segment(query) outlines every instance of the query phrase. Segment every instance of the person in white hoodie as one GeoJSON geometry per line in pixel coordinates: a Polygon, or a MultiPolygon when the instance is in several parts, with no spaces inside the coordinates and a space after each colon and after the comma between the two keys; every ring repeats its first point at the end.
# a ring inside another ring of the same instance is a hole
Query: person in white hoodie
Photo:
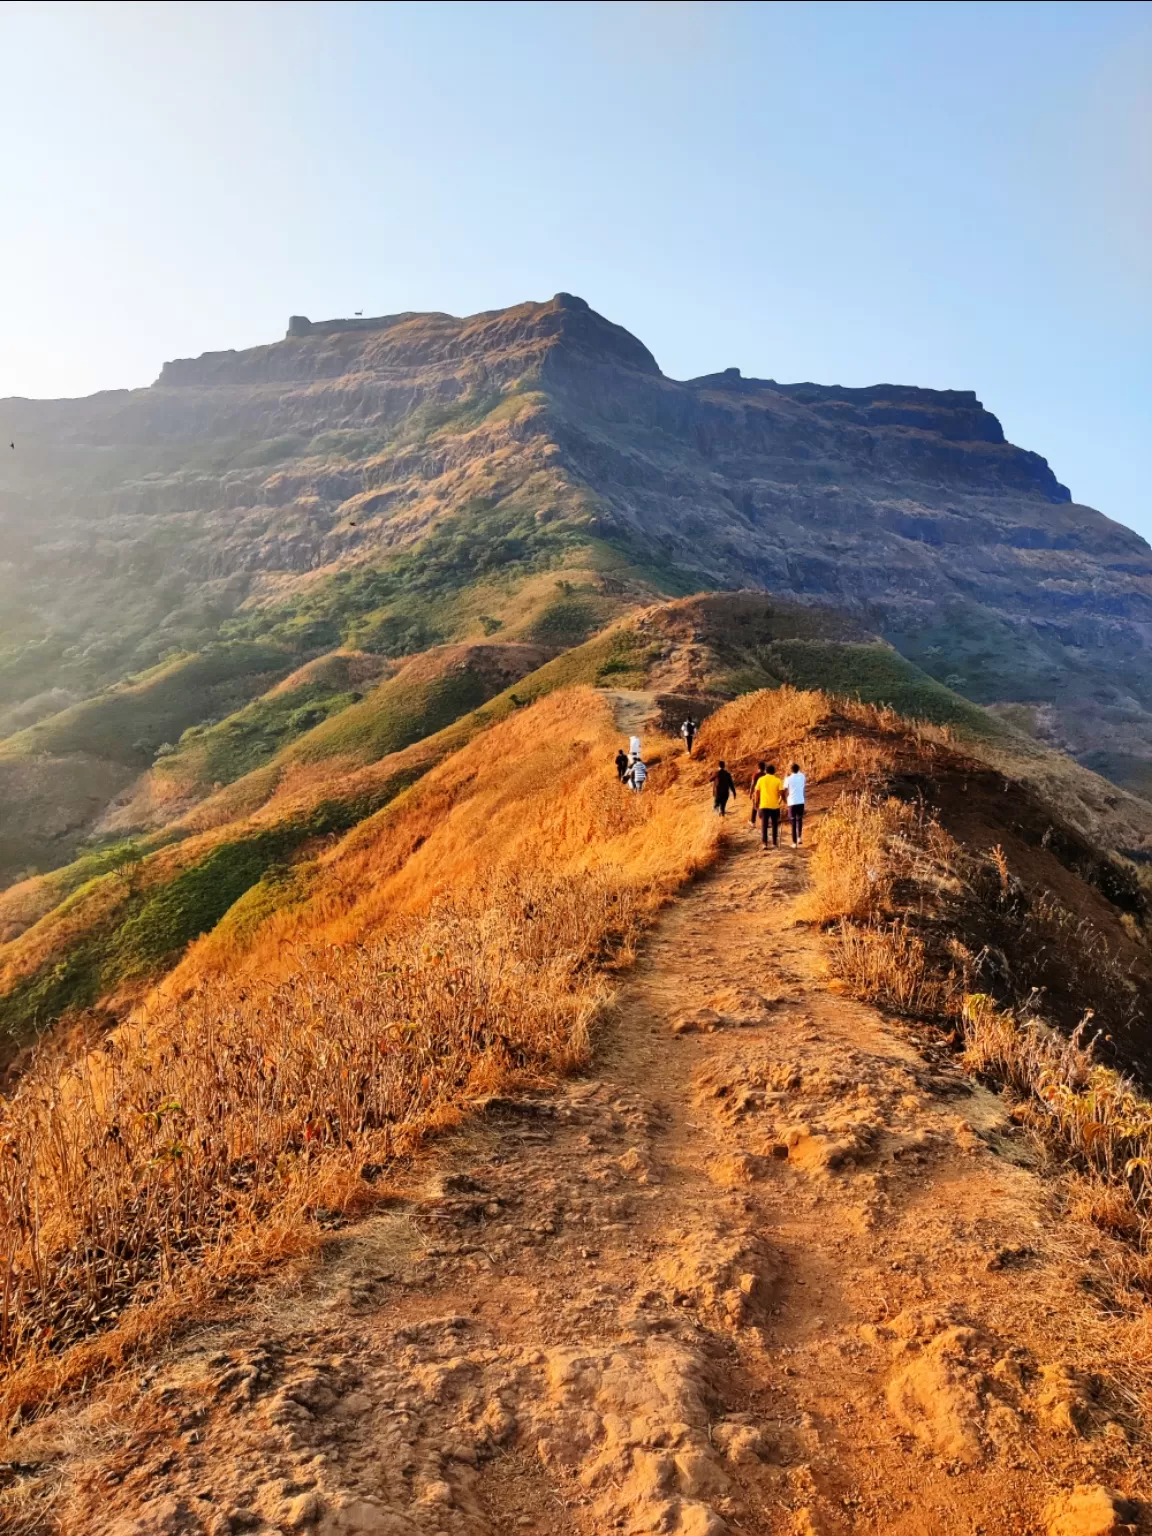
{"type": "Polygon", "coordinates": [[[802,846],[806,791],[806,775],[801,771],[798,763],[792,763],[790,773],[785,777],[783,786],[790,815],[792,842],[794,846],[802,846]]]}

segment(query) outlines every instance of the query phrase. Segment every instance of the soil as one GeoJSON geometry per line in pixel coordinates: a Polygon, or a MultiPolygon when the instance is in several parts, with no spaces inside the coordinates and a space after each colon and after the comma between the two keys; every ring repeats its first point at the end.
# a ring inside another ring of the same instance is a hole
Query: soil
{"type": "MultiPolygon", "coordinates": [[[[348,1232],[312,1266],[266,1283],[224,1317],[185,1335],[144,1373],[20,1434],[26,1528],[97,1536],[301,1532],[330,1536],[542,1536],[913,1533],[1062,1536],[1151,1529],[1149,1460],[1129,1362],[1148,1345],[1146,1313],[1115,1298],[1095,1236],[1058,1213],[1053,1173],[995,1096],[963,1077],[940,1040],[840,994],[827,973],[825,938],[793,917],[807,880],[804,849],[761,850],[743,816],[733,817],[726,857],[668,908],[620,992],[590,1073],[547,1093],[479,1102],[471,1119],[412,1168],[404,1199],[348,1232]]],[[[628,698],[628,725],[646,701],[628,698]]]]}

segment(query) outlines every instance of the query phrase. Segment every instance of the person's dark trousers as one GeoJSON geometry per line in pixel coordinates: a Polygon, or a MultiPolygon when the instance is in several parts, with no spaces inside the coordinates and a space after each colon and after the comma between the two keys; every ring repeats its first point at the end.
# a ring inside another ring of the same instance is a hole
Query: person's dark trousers
{"type": "Polygon", "coordinates": [[[777,847],[780,816],[780,809],[770,809],[762,808],[759,813],[762,839],[763,846],[768,846],[768,829],[771,825],[772,845],[777,847]]]}
{"type": "Polygon", "coordinates": [[[686,748],[688,755],[691,755],[694,741],[694,734],[690,733],[686,736],[686,748]]]}
{"type": "Polygon", "coordinates": [[[792,841],[794,845],[802,842],[804,814],[804,803],[790,807],[792,841]]]}
{"type": "Polygon", "coordinates": [[[722,798],[718,797],[714,798],[714,810],[721,815],[726,815],[726,808],[728,797],[726,796],[722,798]]]}

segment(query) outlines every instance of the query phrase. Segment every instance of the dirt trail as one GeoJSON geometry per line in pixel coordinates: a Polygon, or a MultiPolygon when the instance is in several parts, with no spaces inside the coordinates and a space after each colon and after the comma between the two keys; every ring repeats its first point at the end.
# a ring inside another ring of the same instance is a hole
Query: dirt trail
{"type": "Polygon", "coordinates": [[[552,1095],[493,1101],[417,1168],[412,1200],[363,1224],[295,1284],[271,1283],[232,1320],[183,1340],[115,1409],[70,1425],[71,1451],[55,1512],[61,1530],[107,1536],[316,1530],[324,1536],[453,1536],[774,1533],[1045,1533],[1060,1536],[1149,1528],[1145,1515],[1091,1485],[1146,1489],[1147,1454],[1106,1372],[1134,1325],[1105,1315],[1083,1283],[1094,1271],[1051,1215],[1044,1183],[998,1101],[960,1076],[945,1053],[829,987],[821,934],[793,922],[792,904],[806,882],[804,851],[761,852],[740,819],[727,858],[668,909],[624,986],[593,1071],[552,1095]]]}
{"type": "Polygon", "coordinates": [[[650,725],[658,713],[657,696],[655,692],[641,690],[607,689],[601,690],[612,703],[617,726],[623,735],[642,734],[645,728],[650,725]]]}

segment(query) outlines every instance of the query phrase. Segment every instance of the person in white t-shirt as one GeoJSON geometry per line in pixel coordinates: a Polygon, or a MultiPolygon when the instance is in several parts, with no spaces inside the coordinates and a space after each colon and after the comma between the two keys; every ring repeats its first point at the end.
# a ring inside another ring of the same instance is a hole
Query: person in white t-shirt
{"type": "Polygon", "coordinates": [[[784,788],[790,815],[793,846],[802,846],[806,788],[806,775],[800,771],[799,763],[792,763],[790,772],[784,780],[784,788]]]}

